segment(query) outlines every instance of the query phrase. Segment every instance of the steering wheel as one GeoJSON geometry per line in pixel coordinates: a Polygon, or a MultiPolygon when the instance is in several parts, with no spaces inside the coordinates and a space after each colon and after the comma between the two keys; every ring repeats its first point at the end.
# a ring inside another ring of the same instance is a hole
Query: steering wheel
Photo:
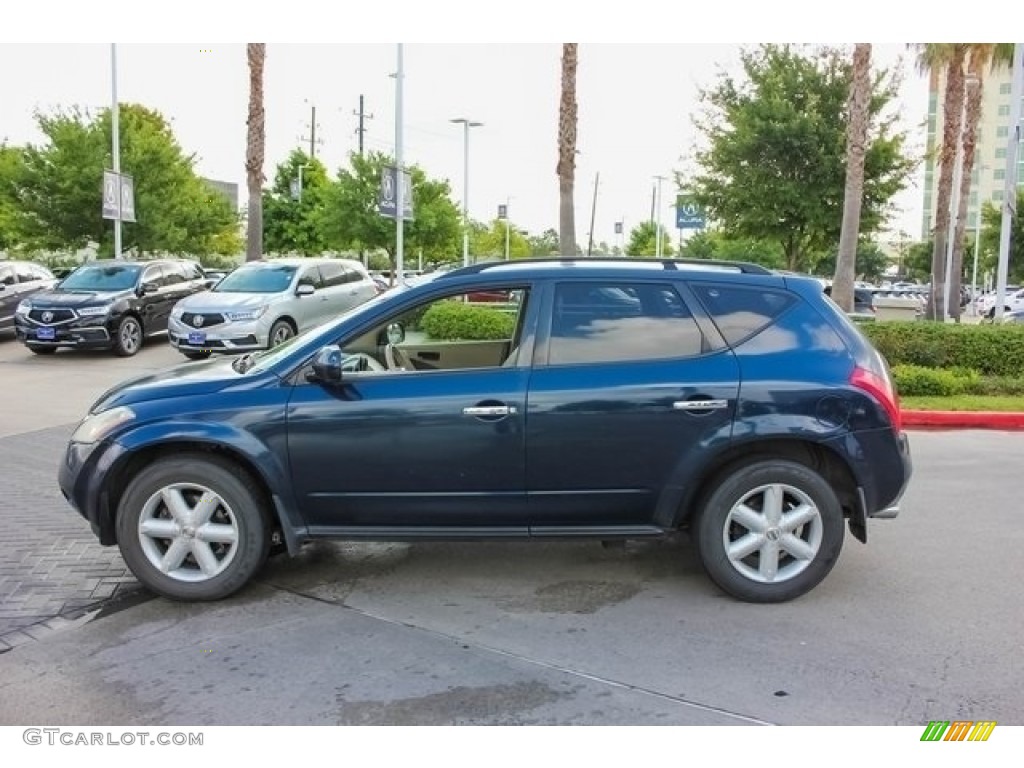
{"type": "Polygon", "coordinates": [[[387,370],[394,371],[401,371],[414,370],[404,351],[400,350],[395,344],[389,343],[385,348],[385,358],[387,366],[387,370]]]}
{"type": "Polygon", "coordinates": [[[342,370],[348,372],[382,372],[387,370],[383,365],[370,355],[363,353],[353,353],[346,358],[342,365],[342,370]]]}

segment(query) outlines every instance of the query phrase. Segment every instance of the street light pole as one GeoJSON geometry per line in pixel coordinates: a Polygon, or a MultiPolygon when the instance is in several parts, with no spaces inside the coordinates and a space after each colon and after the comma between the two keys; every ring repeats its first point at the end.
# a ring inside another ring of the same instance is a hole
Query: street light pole
{"type": "Polygon", "coordinates": [[[1023,215],[1016,208],[1018,156],[1021,138],[1021,123],[1022,109],[1021,102],[1024,97],[1024,43],[1014,43],[1010,103],[1010,124],[1005,171],[1004,190],[996,282],[996,300],[994,318],[997,322],[1002,320],[1006,289],[1012,222],[1014,216],[1023,215]]]}
{"type": "Polygon", "coordinates": [[[112,108],[111,114],[112,132],[112,168],[118,180],[117,191],[118,198],[117,203],[118,211],[114,223],[114,259],[122,259],[122,232],[121,209],[119,127],[119,109],[117,91],[117,67],[116,44],[112,42],[111,47],[112,108]]]}
{"type": "Polygon", "coordinates": [[[505,210],[505,246],[504,257],[507,262],[510,258],[510,204],[511,196],[507,196],[505,210]]]}
{"type": "Polygon", "coordinates": [[[464,176],[463,199],[463,266],[469,266],[469,230],[468,207],[469,161],[469,129],[473,127],[481,127],[483,123],[464,118],[454,118],[449,122],[462,124],[464,129],[464,176]]]}
{"type": "Polygon", "coordinates": [[[976,213],[975,240],[973,258],[972,285],[971,286],[971,314],[977,316],[977,278],[979,259],[981,220],[981,211],[980,204],[976,213]]]}
{"type": "Polygon", "coordinates": [[[396,171],[395,175],[396,225],[396,263],[397,281],[400,285],[405,283],[404,268],[404,198],[403,134],[403,98],[404,94],[403,85],[404,71],[403,44],[398,43],[397,48],[395,118],[395,131],[396,171]]]}
{"type": "Polygon", "coordinates": [[[657,191],[656,200],[657,216],[656,239],[656,247],[655,252],[656,258],[661,258],[663,254],[662,239],[662,182],[667,178],[660,175],[654,177],[657,181],[657,191]]]}

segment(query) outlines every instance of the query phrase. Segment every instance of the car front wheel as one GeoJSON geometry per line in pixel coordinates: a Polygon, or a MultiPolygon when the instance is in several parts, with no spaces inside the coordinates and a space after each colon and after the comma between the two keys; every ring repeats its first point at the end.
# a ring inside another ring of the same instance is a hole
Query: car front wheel
{"type": "Polygon", "coordinates": [[[143,330],[139,320],[129,314],[120,320],[114,341],[114,350],[117,355],[123,357],[128,357],[136,355],[143,344],[143,330]]]}
{"type": "Polygon", "coordinates": [[[254,480],[233,462],[214,456],[187,454],[158,460],[139,472],[126,490],[118,506],[117,529],[119,547],[126,563],[140,582],[155,592],[171,599],[194,601],[216,600],[229,596],[247,583],[266,560],[269,548],[269,511],[265,500],[253,491],[254,480]]]}
{"type": "Polygon", "coordinates": [[[829,483],[813,470],[799,463],[783,460],[765,460],[741,465],[726,474],[706,498],[696,520],[694,540],[701,561],[710,578],[725,591],[742,600],[761,603],[782,602],[804,595],[823,580],[837,562],[843,542],[844,524],[841,506],[829,483]]]}

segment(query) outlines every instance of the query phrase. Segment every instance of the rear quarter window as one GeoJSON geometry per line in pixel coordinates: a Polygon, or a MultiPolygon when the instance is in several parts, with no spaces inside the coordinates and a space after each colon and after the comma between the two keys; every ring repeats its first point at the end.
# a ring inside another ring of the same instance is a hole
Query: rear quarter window
{"type": "Polygon", "coordinates": [[[750,338],[764,329],[796,303],[797,299],[793,294],[779,289],[711,283],[691,283],[690,287],[711,316],[722,335],[730,346],[735,346],[750,338]]]}

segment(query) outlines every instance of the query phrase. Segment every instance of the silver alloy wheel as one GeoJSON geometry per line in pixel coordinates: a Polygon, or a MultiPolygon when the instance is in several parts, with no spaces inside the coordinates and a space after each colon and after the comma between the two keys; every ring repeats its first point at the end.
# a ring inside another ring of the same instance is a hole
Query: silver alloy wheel
{"type": "Polygon", "coordinates": [[[138,322],[131,318],[127,318],[121,325],[119,333],[121,346],[124,351],[129,354],[134,354],[138,349],[140,345],[142,332],[138,322]]]}
{"type": "Polygon", "coordinates": [[[171,578],[186,582],[202,582],[216,577],[228,567],[237,553],[240,532],[236,516],[221,496],[204,486],[193,483],[179,483],[163,487],[152,495],[146,502],[139,517],[138,532],[141,549],[152,567],[171,578]]]}
{"type": "Polygon", "coordinates": [[[824,530],[824,526],[820,510],[811,498],[798,488],[785,484],[770,484],[754,488],[732,507],[723,526],[723,544],[730,564],[744,577],[760,583],[781,583],[793,578],[804,571],[814,560],[821,546],[824,530]]]}
{"type": "Polygon", "coordinates": [[[291,326],[286,323],[281,323],[275,330],[271,339],[271,346],[276,346],[289,339],[293,335],[291,326]]]}

